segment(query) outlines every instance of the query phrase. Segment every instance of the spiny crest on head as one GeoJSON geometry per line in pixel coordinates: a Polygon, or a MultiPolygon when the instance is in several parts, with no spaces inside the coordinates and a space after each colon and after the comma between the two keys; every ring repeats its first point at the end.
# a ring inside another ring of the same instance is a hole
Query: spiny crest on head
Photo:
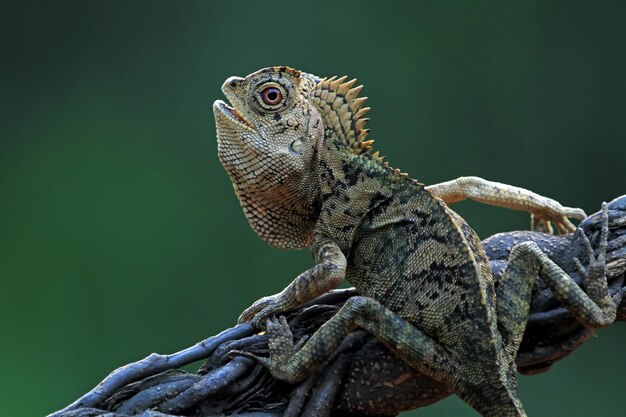
{"type": "MultiPolygon", "coordinates": [[[[371,108],[363,107],[368,97],[357,97],[364,86],[360,85],[355,87],[356,79],[346,81],[347,76],[335,77],[318,80],[312,95],[320,109],[327,128],[332,128],[335,134],[336,144],[356,156],[363,154],[377,166],[389,170],[389,163],[384,160],[384,156],[380,156],[378,151],[371,153],[374,140],[367,140],[369,129],[363,128],[369,119],[364,117],[371,108]]],[[[390,171],[394,176],[403,178],[409,176],[396,168],[390,171]]]]}
{"type": "Polygon", "coordinates": [[[369,119],[363,116],[371,109],[363,106],[368,98],[364,97],[357,97],[363,87],[362,85],[354,87],[356,78],[346,82],[347,76],[327,78],[319,80],[312,94],[312,98],[316,99],[327,127],[335,130],[337,145],[342,147],[357,155],[371,150],[372,140],[366,140],[369,130],[363,127],[369,119]]]}

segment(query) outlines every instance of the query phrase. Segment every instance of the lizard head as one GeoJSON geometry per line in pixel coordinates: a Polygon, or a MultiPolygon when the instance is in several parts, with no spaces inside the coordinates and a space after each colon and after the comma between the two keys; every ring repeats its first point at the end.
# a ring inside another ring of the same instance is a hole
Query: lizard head
{"type": "MultiPolygon", "coordinates": [[[[357,97],[363,86],[355,86],[356,79],[346,81],[347,77],[320,78],[288,67],[268,67],[244,77],[229,77],[221,87],[231,106],[218,99],[213,106],[217,130],[218,156],[230,177],[239,200],[252,227],[261,238],[274,246],[285,248],[298,248],[310,246],[313,229],[318,217],[322,191],[320,168],[323,164],[327,171],[331,165],[331,176],[337,185],[342,183],[342,165],[347,161],[356,161],[362,169],[396,178],[403,178],[407,175],[392,169],[377,152],[371,153],[373,140],[366,140],[369,130],[363,127],[369,119],[364,117],[370,107],[363,107],[366,97],[357,97]]],[[[326,184],[324,193],[334,186],[326,184]]]]}
{"type": "Polygon", "coordinates": [[[251,226],[262,239],[274,246],[286,248],[302,248],[310,245],[313,227],[316,221],[315,202],[318,196],[314,174],[316,166],[316,150],[324,137],[324,126],[319,110],[312,105],[308,97],[316,82],[315,78],[287,67],[270,67],[244,77],[229,77],[221,87],[231,106],[220,100],[215,101],[213,108],[217,128],[218,156],[230,177],[236,193],[251,226]]]}

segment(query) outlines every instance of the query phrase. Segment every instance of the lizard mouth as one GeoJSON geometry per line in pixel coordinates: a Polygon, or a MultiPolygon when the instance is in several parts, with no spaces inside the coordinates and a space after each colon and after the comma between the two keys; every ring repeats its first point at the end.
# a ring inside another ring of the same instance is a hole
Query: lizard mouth
{"type": "Polygon", "coordinates": [[[218,112],[227,117],[231,120],[242,126],[246,127],[248,129],[254,129],[252,125],[242,117],[240,113],[233,107],[228,106],[224,101],[220,100],[216,100],[213,105],[214,112],[218,112]]]}

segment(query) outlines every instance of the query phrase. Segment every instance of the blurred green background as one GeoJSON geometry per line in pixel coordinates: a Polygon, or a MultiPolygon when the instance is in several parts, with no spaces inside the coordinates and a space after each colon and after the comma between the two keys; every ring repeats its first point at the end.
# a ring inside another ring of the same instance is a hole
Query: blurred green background
{"type": "MultiPolygon", "coordinates": [[[[114,368],[152,353],[174,352],[232,325],[240,311],[259,297],[278,291],[312,263],[308,252],[281,251],[268,247],[250,230],[217,157],[211,102],[221,97],[220,86],[229,75],[244,75],[268,65],[290,65],[322,76],[338,74],[358,77],[370,99],[372,136],[391,162],[427,184],[470,174],[519,185],[594,213],[602,201],[626,193],[623,162],[626,151],[626,3],[622,1],[587,2],[288,2],[207,2],[189,1],[137,2],[25,2],[1,6],[2,36],[0,154],[0,368],[1,415],[40,416],[63,407],[94,386],[114,368]]],[[[545,375],[520,378],[522,397],[530,416],[623,416],[626,327],[621,323],[607,329],[545,375]]],[[[499,231],[527,228],[528,215],[466,202],[455,206],[483,237],[499,231]]],[[[472,416],[476,414],[454,397],[432,407],[407,413],[402,416],[472,416]]]]}

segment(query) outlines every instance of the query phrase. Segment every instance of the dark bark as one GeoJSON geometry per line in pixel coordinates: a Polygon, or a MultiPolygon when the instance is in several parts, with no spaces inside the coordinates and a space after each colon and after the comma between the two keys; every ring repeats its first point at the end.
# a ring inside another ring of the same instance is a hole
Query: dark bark
{"type": "MultiPolygon", "coordinates": [[[[93,390],[66,408],[50,415],[56,417],[94,417],[98,416],[117,417],[136,415],[147,417],[184,416],[296,417],[301,415],[326,417],[331,415],[354,416],[393,416],[401,411],[431,404],[451,394],[450,388],[423,375],[407,366],[364,331],[357,330],[348,337],[324,367],[297,387],[273,379],[266,370],[251,359],[240,356],[230,357],[231,350],[244,350],[260,355],[267,355],[267,336],[255,333],[249,324],[243,324],[223,332],[180,352],[170,355],[153,354],[142,360],[117,369],[93,390]],[[204,358],[206,363],[193,375],[176,369],[204,358]]],[[[573,319],[538,278],[534,291],[528,325],[517,358],[518,371],[531,374],[547,371],[553,363],[567,356],[593,334],[593,330],[585,328],[573,319]]],[[[599,216],[597,212],[581,223],[579,231],[571,235],[555,236],[534,232],[513,232],[494,235],[483,242],[492,265],[496,282],[504,269],[509,252],[514,245],[529,240],[537,242],[544,252],[580,283],[573,260],[577,256],[584,265],[587,261],[583,245],[577,234],[584,230],[595,249],[599,242],[599,216]]],[[[613,293],[626,286],[626,195],[609,204],[610,231],[607,257],[609,285],[613,293]]],[[[310,335],[336,312],[347,299],[357,293],[352,289],[330,292],[286,316],[297,340],[310,335]]],[[[621,302],[617,320],[626,321],[626,301],[621,302]]]]}

